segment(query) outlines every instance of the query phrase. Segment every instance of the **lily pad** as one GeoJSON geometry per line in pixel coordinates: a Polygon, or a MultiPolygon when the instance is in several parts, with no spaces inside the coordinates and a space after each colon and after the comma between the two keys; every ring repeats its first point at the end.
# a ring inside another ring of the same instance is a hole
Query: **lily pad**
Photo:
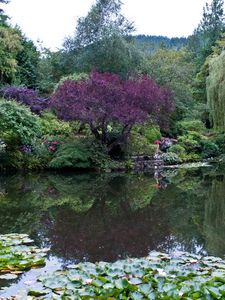
{"type": "Polygon", "coordinates": [[[30,243],[33,243],[33,240],[29,238],[29,236],[25,234],[18,234],[14,233],[12,234],[0,235],[0,279],[8,280],[12,280],[17,278],[22,272],[31,268],[38,267],[45,265],[45,257],[48,249],[40,249],[30,243]]]}
{"type": "Polygon", "coordinates": [[[224,261],[218,258],[211,258],[197,257],[189,253],[181,253],[177,256],[172,257],[166,254],[157,252],[152,252],[149,256],[144,258],[121,260],[114,263],[101,262],[96,264],[90,263],[82,263],[64,270],[58,271],[39,277],[36,283],[31,288],[27,287],[27,295],[32,295],[33,299],[39,299],[38,295],[43,292],[41,299],[116,299],[123,299],[134,300],[143,299],[164,300],[197,299],[209,300],[218,299],[225,299],[225,276],[224,261]],[[210,263],[210,268],[207,267],[208,263],[210,263]],[[49,292],[45,296],[44,292],[49,292]]]}

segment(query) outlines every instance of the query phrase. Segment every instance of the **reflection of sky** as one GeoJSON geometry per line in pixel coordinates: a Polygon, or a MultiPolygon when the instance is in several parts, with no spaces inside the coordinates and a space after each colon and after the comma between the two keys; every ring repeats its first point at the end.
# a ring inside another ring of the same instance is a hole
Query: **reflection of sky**
{"type": "Polygon", "coordinates": [[[0,296],[3,299],[8,297],[15,296],[19,290],[23,289],[24,285],[26,287],[30,286],[31,288],[32,284],[36,281],[36,278],[40,276],[45,274],[46,272],[47,271],[51,273],[62,267],[62,263],[60,259],[56,257],[52,256],[51,256],[46,260],[46,264],[44,268],[31,269],[30,271],[26,272],[8,288],[3,292],[0,291],[0,296]]]}
{"type": "MultiPolygon", "coordinates": [[[[162,243],[158,245],[158,249],[160,249],[160,250],[170,254],[175,254],[181,252],[187,252],[187,247],[185,246],[183,242],[179,241],[178,240],[176,236],[171,235],[167,237],[167,241],[162,243]]],[[[199,244],[197,240],[195,239],[191,239],[193,240],[189,241],[191,246],[191,250],[190,252],[195,254],[197,255],[201,255],[203,256],[208,255],[207,251],[205,250],[203,245],[199,244]]]]}

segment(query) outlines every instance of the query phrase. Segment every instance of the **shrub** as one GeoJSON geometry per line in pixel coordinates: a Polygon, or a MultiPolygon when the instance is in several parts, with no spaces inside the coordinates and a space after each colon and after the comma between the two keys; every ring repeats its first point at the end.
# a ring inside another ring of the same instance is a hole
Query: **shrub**
{"type": "Polygon", "coordinates": [[[190,152],[196,153],[200,153],[202,149],[202,141],[206,138],[197,132],[191,131],[192,132],[188,132],[188,134],[181,136],[178,139],[179,144],[183,147],[184,147],[187,153],[192,153],[190,152]]]}
{"type": "Polygon", "coordinates": [[[181,121],[177,123],[177,128],[178,134],[186,134],[190,131],[195,131],[199,133],[201,133],[205,128],[203,122],[199,120],[189,120],[187,121],[181,121]]]}
{"type": "Polygon", "coordinates": [[[167,153],[163,153],[161,156],[161,159],[167,164],[178,164],[182,162],[181,158],[179,158],[179,157],[176,153],[168,152],[167,153]]]}
{"type": "Polygon", "coordinates": [[[225,151],[225,135],[224,133],[220,133],[218,134],[214,137],[214,141],[219,148],[219,152],[222,153],[224,153],[225,151]]]}
{"type": "Polygon", "coordinates": [[[69,122],[66,122],[58,120],[57,118],[52,112],[46,111],[41,115],[40,122],[42,129],[42,133],[45,135],[69,135],[72,131],[72,127],[71,127],[69,122]]]}
{"type": "Polygon", "coordinates": [[[33,114],[30,109],[14,101],[7,101],[2,99],[0,102],[0,138],[8,144],[14,145],[19,144],[19,145],[24,144],[32,144],[35,138],[40,135],[41,131],[40,123],[39,121],[39,117],[33,114]]]}
{"type": "Polygon", "coordinates": [[[31,111],[38,114],[43,110],[47,108],[49,103],[48,99],[40,98],[38,95],[37,91],[21,86],[9,86],[1,89],[0,90],[0,96],[8,100],[14,100],[23,104],[30,107],[31,111]]]}
{"type": "Polygon", "coordinates": [[[63,84],[66,80],[79,81],[85,79],[89,78],[88,77],[88,74],[86,73],[73,73],[73,74],[61,77],[59,83],[58,81],[58,85],[57,83],[54,90],[55,92],[59,86],[63,84]]]}
{"type": "Polygon", "coordinates": [[[84,169],[91,168],[91,160],[92,154],[90,150],[84,142],[85,141],[79,140],[74,140],[76,141],[69,142],[60,147],[56,153],[53,159],[50,161],[49,166],[51,168],[59,169],[64,168],[80,168],[84,169]]]}
{"type": "Polygon", "coordinates": [[[194,153],[190,153],[188,154],[181,154],[180,157],[182,160],[182,162],[195,162],[200,161],[202,157],[201,156],[200,154],[194,153]]]}
{"type": "Polygon", "coordinates": [[[146,127],[144,128],[144,132],[143,132],[145,137],[146,137],[149,143],[154,143],[154,141],[159,140],[160,140],[162,136],[161,137],[161,133],[160,130],[158,126],[154,126],[152,127],[146,127]]]}
{"type": "Polygon", "coordinates": [[[178,155],[185,154],[186,150],[185,152],[185,148],[178,144],[174,144],[176,145],[172,145],[169,149],[168,152],[174,153],[178,155]]]}
{"type": "Polygon", "coordinates": [[[129,138],[126,151],[128,155],[154,155],[157,147],[156,145],[149,143],[148,139],[144,136],[136,132],[132,132],[129,138]]]}
{"type": "Polygon", "coordinates": [[[219,147],[214,143],[211,141],[207,140],[203,142],[202,155],[203,158],[208,158],[217,156],[219,153],[219,147]]]}
{"type": "Polygon", "coordinates": [[[18,169],[22,168],[22,161],[23,155],[20,151],[15,149],[14,151],[7,151],[0,153],[0,169],[18,169]]]}

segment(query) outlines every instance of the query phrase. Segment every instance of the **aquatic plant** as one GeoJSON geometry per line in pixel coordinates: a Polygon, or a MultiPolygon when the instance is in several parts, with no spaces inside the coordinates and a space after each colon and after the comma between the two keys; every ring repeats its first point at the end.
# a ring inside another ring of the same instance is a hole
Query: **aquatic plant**
{"type": "Polygon", "coordinates": [[[202,257],[186,253],[180,253],[173,257],[163,253],[155,252],[151,252],[149,256],[145,258],[120,260],[114,263],[99,262],[95,264],[91,263],[81,263],[77,265],[72,265],[66,270],[61,270],[39,277],[37,282],[26,290],[18,293],[18,299],[24,299],[30,296],[30,299],[100,299],[104,300],[109,299],[130,299],[134,300],[143,299],[213,299],[224,299],[225,295],[225,261],[219,258],[211,257],[202,257]]]}
{"type": "Polygon", "coordinates": [[[0,235],[0,280],[4,278],[6,280],[15,279],[26,270],[37,267],[44,266],[45,264],[45,256],[48,249],[40,249],[33,245],[32,246],[33,240],[29,238],[27,234],[8,234],[4,235],[0,235]]]}

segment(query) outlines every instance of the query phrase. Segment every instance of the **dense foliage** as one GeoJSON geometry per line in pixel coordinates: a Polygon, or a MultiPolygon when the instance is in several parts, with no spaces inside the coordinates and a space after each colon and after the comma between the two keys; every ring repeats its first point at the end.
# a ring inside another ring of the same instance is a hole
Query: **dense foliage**
{"type": "Polygon", "coordinates": [[[89,79],[78,81],[68,80],[58,87],[52,98],[51,103],[52,107],[56,110],[59,117],[66,120],[77,120],[89,125],[92,132],[96,138],[111,147],[117,144],[125,143],[134,124],[138,123],[143,124],[149,117],[153,121],[161,123],[165,121],[168,114],[172,111],[173,107],[171,94],[167,89],[163,89],[156,85],[152,80],[147,77],[122,81],[119,76],[108,73],[104,73],[92,72],[89,79]],[[114,129],[116,125],[118,137],[114,140],[110,139],[110,135],[114,129]]]}
{"type": "Polygon", "coordinates": [[[35,113],[40,113],[40,112],[48,107],[48,99],[41,98],[35,90],[21,86],[7,86],[5,87],[0,89],[0,97],[10,100],[14,100],[27,106],[30,107],[31,111],[35,113]]]}
{"type": "Polygon", "coordinates": [[[224,97],[225,93],[224,86],[224,75],[225,55],[224,51],[218,56],[212,57],[209,61],[209,76],[207,77],[206,86],[207,95],[209,110],[212,122],[212,124],[215,129],[223,132],[225,127],[225,104],[224,97]]]}
{"type": "MultiPolygon", "coordinates": [[[[8,100],[15,100],[29,107],[31,111],[39,115],[36,119],[40,127],[31,145],[30,128],[21,140],[17,131],[5,129],[1,132],[0,151],[5,163],[21,168],[56,168],[84,166],[94,168],[112,166],[115,162],[110,160],[108,154],[115,159],[127,159],[126,166],[131,169],[134,163],[128,159],[136,155],[154,156],[156,152],[167,163],[179,163],[211,158],[224,153],[222,138],[214,130],[224,131],[223,70],[224,28],[223,0],[213,0],[205,5],[202,18],[192,36],[185,38],[170,38],[158,36],[133,35],[135,25],[122,15],[122,2],[118,0],[96,0],[87,15],[78,19],[74,35],[67,38],[62,48],[54,52],[44,48],[37,48],[33,42],[26,37],[20,28],[11,26],[2,8],[0,12],[0,83],[1,87],[0,96],[8,100]],[[155,141],[159,144],[165,142],[165,138],[172,138],[176,143],[165,148],[156,146],[155,141]],[[153,129],[158,126],[159,133],[155,134],[153,129]],[[57,142],[57,148],[50,143],[57,142]],[[50,106],[48,98],[52,98],[50,106]]],[[[14,105],[15,112],[23,107],[14,105]]],[[[19,123],[17,119],[12,126],[19,123]]]]}
{"type": "Polygon", "coordinates": [[[30,109],[13,101],[9,101],[0,99],[0,120],[1,118],[0,126],[0,137],[5,141],[13,146],[24,144],[32,144],[35,138],[39,135],[41,130],[38,117],[31,112],[30,109]]]}
{"type": "Polygon", "coordinates": [[[179,38],[175,37],[176,38],[170,38],[165,36],[145,35],[140,34],[138,35],[134,35],[133,38],[135,43],[137,47],[143,51],[148,53],[149,54],[153,53],[159,49],[160,48],[164,48],[178,50],[186,46],[187,46],[187,38],[183,37],[179,38]]]}

